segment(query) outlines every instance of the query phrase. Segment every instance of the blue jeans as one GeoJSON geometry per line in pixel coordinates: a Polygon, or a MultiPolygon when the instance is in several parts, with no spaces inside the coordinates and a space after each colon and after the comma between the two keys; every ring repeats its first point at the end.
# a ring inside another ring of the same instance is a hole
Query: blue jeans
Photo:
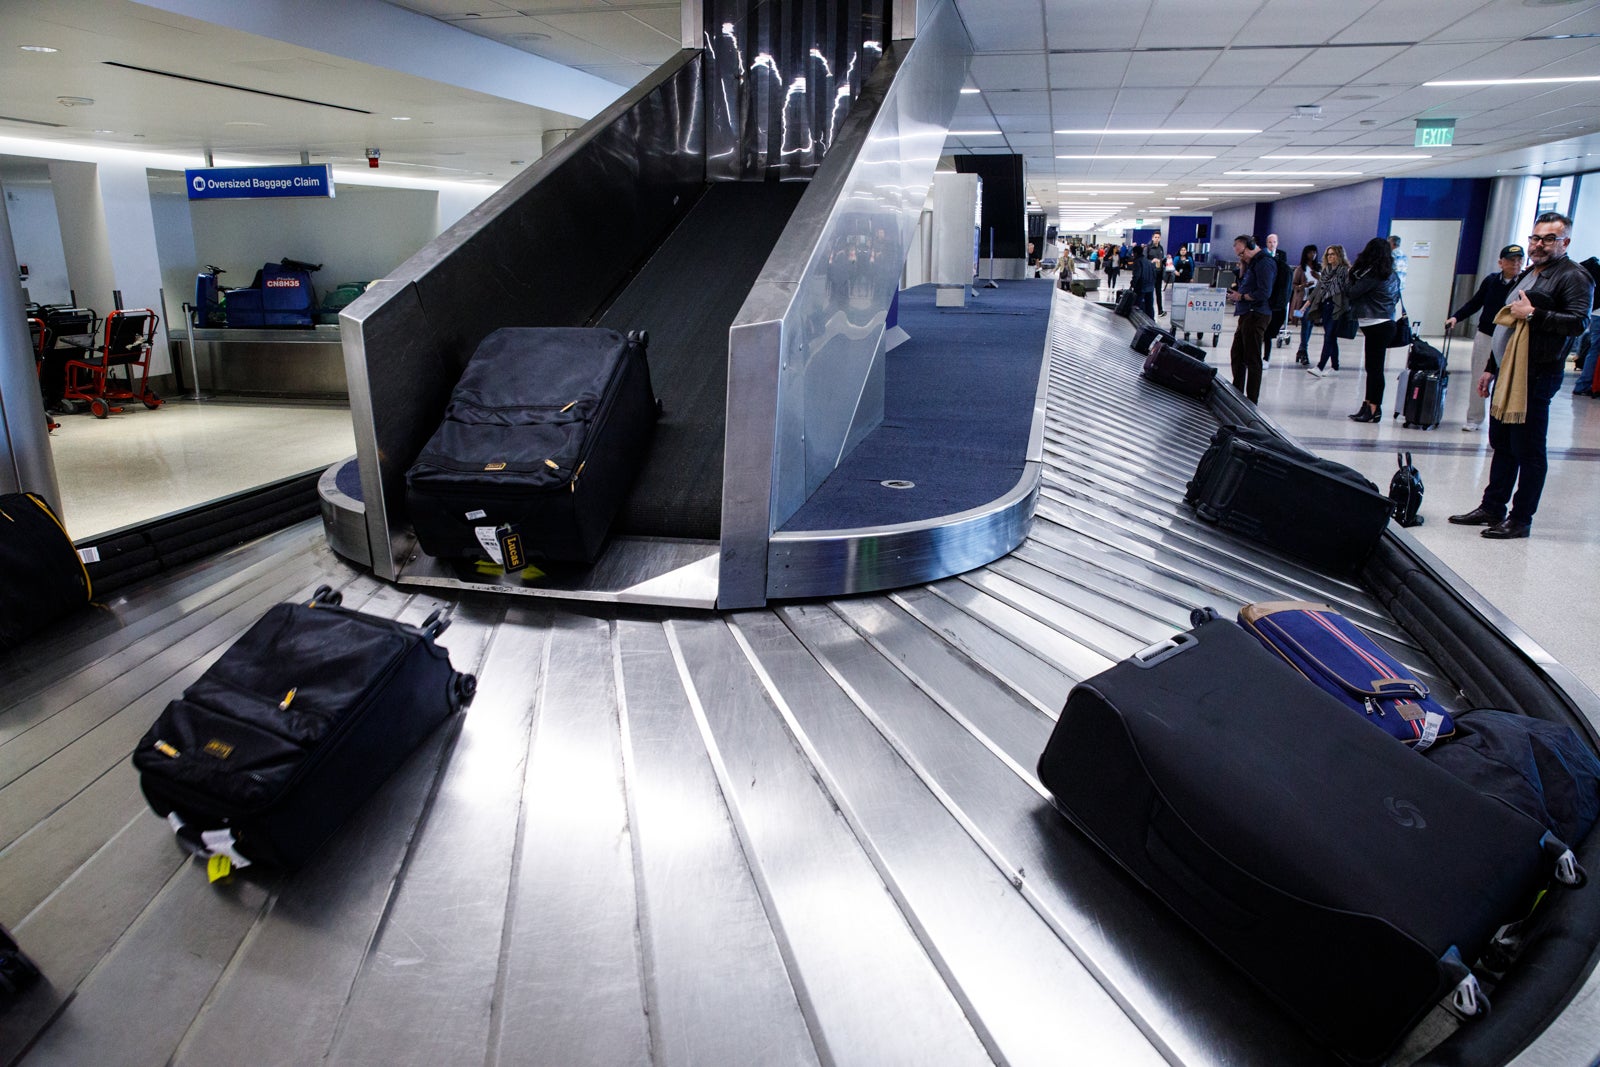
{"type": "Polygon", "coordinates": [[[1324,332],[1324,339],[1317,369],[1321,370],[1327,367],[1330,361],[1335,371],[1339,369],[1338,337],[1334,327],[1334,309],[1331,300],[1322,304],[1322,325],[1324,332]]]}
{"type": "Polygon", "coordinates": [[[1308,313],[1302,315],[1300,319],[1301,333],[1298,354],[1307,354],[1309,350],[1309,344],[1314,325],[1313,317],[1308,313]]]}
{"type": "Polygon", "coordinates": [[[1494,515],[1506,515],[1507,504],[1511,504],[1508,519],[1513,524],[1530,524],[1538,506],[1548,469],[1546,446],[1551,398],[1560,391],[1564,370],[1559,364],[1552,369],[1529,370],[1527,418],[1525,422],[1508,424],[1490,417],[1489,440],[1493,452],[1489,482],[1482,499],[1482,508],[1494,515]]]}
{"type": "Polygon", "coordinates": [[[1594,391],[1596,384],[1596,369],[1600,364],[1600,314],[1591,314],[1588,319],[1587,327],[1584,336],[1580,339],[1579,348],[1585,352],[1582,368],[1578,373],[1574,391],[1594,391]]]}

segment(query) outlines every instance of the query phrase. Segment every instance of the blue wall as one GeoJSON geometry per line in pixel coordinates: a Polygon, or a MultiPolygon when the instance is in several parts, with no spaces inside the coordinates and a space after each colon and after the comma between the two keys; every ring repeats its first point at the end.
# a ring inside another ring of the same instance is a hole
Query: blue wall
{"type": "Polygon", "coordinates": [[[1378,233],[1387,236],[1395,218],[1422,219],[1460,219],[1464,222],[1455,270],[1457,274],[1477,275],[1483,229],[1491,193],[1491,178],[1469,179],[1390,179],[1383,181],[1378,233]]]}
{"type": "Polygon", "coordinates": [[[1242,234],[1249,234],[1262,239],[1269,230],[1271,205],[1266,203],[1253,203],[1223,209],[1212,214],[1212,255],[1214,260],[1225,262],[1235,261],[1232,245],[1234,238],[1242,234]]]}
{"type": "MultiPolygon", "coordinates": [[[[1211,222],[1210,216],[1190,216],[1172,215],[1168,221],[1168,231],[1164,242],[1173,255],[1177,249],[1186,244],[1193,246],[1197,245],[1197,225],[1211,222]]],[[[1190,250],[1196,251],[1197,247],[1190,250]]]]}
{"type": "Polygon", "coordinates": [[[1380,208],[1385,182],[1381,178],[1370,181],[1288,198],[1270,204],[1269,231],[1279,234],[1280,246],[1293,261],[1298,261],[1298,250],[1306,244],[1315,244],[1324,251],[1329,244],[1343,244],[1349,260],[1353,262],[1366,242],[1383,232],[1380,223],[1380,208]]]}

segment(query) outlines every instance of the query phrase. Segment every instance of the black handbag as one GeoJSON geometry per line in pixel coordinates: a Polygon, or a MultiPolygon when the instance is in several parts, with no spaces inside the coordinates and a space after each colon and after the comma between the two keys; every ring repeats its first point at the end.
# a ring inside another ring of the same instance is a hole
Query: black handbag
{"type": "Polygon", "coordinates": [[[1335,335],[1341,339],[1352,340],[1359,336],[1359,325],[1357,319],[1348,312],[1334,320],[1335,335]]]}
{"type": "Polygon", "coordinates": [[[1408,316],[1402,303],[1400,307],[1401,314],[1395,321],[1391,337],[1386,347],[1394,348],[1401,347],[1409,347],[1415,338],[1408,316]]]}
{"type": "Polygon", "coordinates": [[[1395,519],[1403,527],[1421,526],[1425,520],[1418,514],[1423,498],[1424,486],[1419,473],[1413,464],[1411,453],[1398,453],[1398,469],[1392,479],[1389,488],[1389,497],[1395,504],[1395,519]]]}

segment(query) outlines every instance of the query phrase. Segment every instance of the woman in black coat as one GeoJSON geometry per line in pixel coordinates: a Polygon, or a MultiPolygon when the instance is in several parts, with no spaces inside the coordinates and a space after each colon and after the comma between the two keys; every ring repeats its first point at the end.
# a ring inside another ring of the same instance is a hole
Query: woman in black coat
{"type": "Polygon", "coordinates": [[[1349,416],[1352,421],[1374,423],[1380,421],[1386,377],[1385,355],[1393,336],[1395,311],[1400,291],[1400,282],[1395,274],[1392,250],[1387,238],[1375,237],[1365,246],[1352,267],[1347,293],[1352,315],[1356,318],[1365,342],[1365,362],[1366,380],[1365,397],[1361,409],[1349,416]]]}

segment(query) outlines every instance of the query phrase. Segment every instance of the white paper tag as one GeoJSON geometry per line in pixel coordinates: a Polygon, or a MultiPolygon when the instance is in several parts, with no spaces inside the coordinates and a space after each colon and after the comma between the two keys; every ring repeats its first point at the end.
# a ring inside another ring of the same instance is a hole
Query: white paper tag
{"type": "Polygon", "coordinates": [[[1443,723],[1443,716],[1439,713],[1430,711],[1425,714],[1423,734],[1412,748],[1418,751],[1426,750],[1436,741],[1443,723]]]}
{"type": "Polygon", "coordinates": [[[479,509],[468,512],[465,516],[466,520],[471,521],[486,518],[486,511],[479,509]]]}
{"type": "Polygon", "coordinates": [[[503,559],[495,528],[490,526],[480,526],[473,529],[480,544],[496,565],[503,565],[503,559]]]}
{"type": "Polygon", "coordinates": [[[80,560],[84,563],[96,563],[100,561],[100,557],[97,548],[93,547],[90,547],[77,550],[80,560]]]}

